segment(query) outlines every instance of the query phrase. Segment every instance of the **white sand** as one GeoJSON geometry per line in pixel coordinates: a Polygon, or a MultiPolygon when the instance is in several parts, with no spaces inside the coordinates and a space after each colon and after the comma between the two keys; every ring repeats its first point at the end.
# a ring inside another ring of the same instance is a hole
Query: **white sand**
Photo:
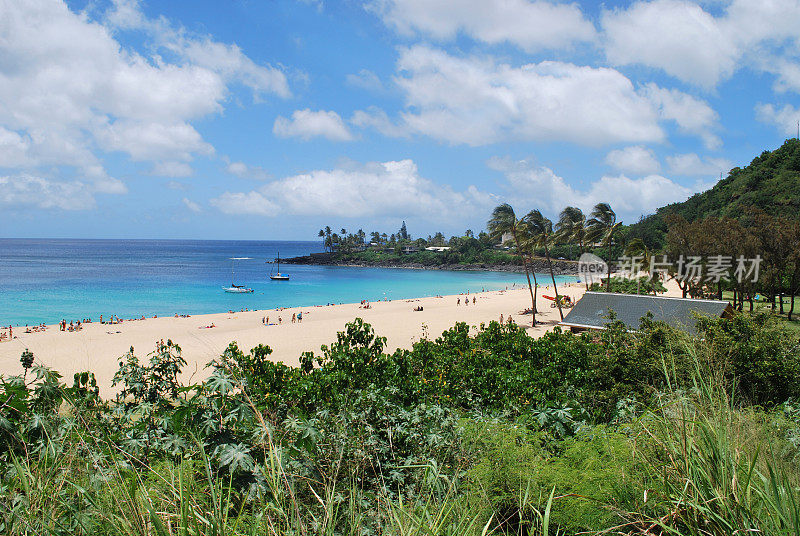
{"type": "MultiPolygon", "coordinates": [[[[24,328],[14,328],[14,339],[0,342],[0,375],[21,374],[20,354],[27,348],[33,352],[37,362],[53,368],[62,374],[66,383],[71,385],[73,373],[88,370],[95,373],[102,396],[110,396],[116,391],[110,386],[121,357],[133,346],[140,361],[145,361],[157,341],[170,339],[179,345],[188,364],[184,370],[183,380],[199,380],[209,375],[205,365],[234,341],[246,352],[260,343],[272,347],[274,360],[297,367],[302,351],[313,351],[318,354],[322,344],[330,344],[349,321],[359,316],[372,325],[378,335],[386,337],[388,352],[400,347],[407,348],[423,337],[423,326],[427,326],[428,338],[434,339],[457,322],[462,321],[474,326],[512,316],[515,323],[526,327],[531,336],[538,336],[554,327],[559,321],[558,309],[550,307],[553,302],[542,297],[554,294],[551,286],[539,288],[537,307],[537,328],[530,328],[531,315],[520,316],[519,312],[530,307],[530,295],[527,287],[470,294],[468,307],[464,305],[465,295],[371,303],[370,310],[354,304],[200,315],[183,318],[164,317],[122,322],[114,325],[97,323],[87,324],[79,332],[61,332],[56,324],[44,332],[24,333],[24,328]],[[302,323],[291,323],[292,314],[303,311],[302,323]],[[262,326],[262,318],[267,316],[272,325],[262,326]],[[424,307],[422,312],[412,311],[418,305],[424,307]],[[213,324],[215,328],[201,328],[213,324]],[[276,325],[280,316],[282,325],[276,325]]],[[[559,286],[559,291],[576,300],[585,292],[582,284],[559,286]]],[[[670,288],[668,295],[676,295],[677,288],[670,288]]]]}

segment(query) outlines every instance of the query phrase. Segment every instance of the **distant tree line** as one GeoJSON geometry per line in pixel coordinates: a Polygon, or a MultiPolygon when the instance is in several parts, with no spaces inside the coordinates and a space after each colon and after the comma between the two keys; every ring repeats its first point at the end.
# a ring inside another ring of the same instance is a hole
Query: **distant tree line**
{"type": "Polygon", "coordinates": [[[329,225],[319,230],[318,237],[323,239],[323,247],[326,252],[350,253],[372,249],[377,250],[391,250],[398,253],[423,250],[428,247],[447,247],[456,248],[464,245],[464,241],[469,241],[472,247],[482,250],[490,248],[497,243],[491,239],[488,233],[481,231],[476,238],[472,230],[468,229],[460,236],[451,236],[448,240],[442,232],[438,232],[425,238],[421,237],[415,238],[408,232],[406,222],[403,221],[399,231],[392,233],[373,231],[368,234],[362,229],[358,229],[355,233],[349,233],[346,228],[341,228],[337,234],[329,225]]]}

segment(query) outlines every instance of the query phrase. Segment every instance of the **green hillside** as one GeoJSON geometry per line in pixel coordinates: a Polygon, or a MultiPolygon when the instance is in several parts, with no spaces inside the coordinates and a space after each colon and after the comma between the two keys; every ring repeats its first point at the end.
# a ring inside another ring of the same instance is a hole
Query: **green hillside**
{"type": "Polygon", "coordinates": [[[773,216],[800,216],[800,140],[790,139],[775,151],[765,151],[744,168],[735,167],[711,189],[694,195],[684,202],[674,203],[658,209],[656,213],[644,218],[630,228],[631,236],[639,236],[653,246],[661,245],[666,229],[663,218],[666,214],[675,213],[690,221],[711,216],[727,216],[736,218],[742,214],[745,207],[756,207],[773,216]]]}

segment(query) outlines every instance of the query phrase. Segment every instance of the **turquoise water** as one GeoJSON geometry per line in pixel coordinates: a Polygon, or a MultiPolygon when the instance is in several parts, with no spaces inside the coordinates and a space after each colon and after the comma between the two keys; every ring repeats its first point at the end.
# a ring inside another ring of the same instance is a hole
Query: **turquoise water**
{"type": "MultiPolygon", "coordinates": [[[[456,272],[429,270],[282,265],[280,270],[291,275],[291,281],[281,282],[268,280],[270,261],[280,251],[281,257],[304,255],[321,250],[320,242],[141,240],[88,240],[0,239],[0,325],[49,323],[113,315],[123,318],[159,315],[214,313],[245,308],[254,309],[380,300],[452,294],[498,289],[525,284],[524,274],[476,271],[456,272]],[[253,294],[228,294],[221,289],[231,282],[231,257],[252,257],[252,260],[236,261],[234,282],[254,288],[253,294]]],[[[556,278],[563,281],[573,278],[556,278]]]]}

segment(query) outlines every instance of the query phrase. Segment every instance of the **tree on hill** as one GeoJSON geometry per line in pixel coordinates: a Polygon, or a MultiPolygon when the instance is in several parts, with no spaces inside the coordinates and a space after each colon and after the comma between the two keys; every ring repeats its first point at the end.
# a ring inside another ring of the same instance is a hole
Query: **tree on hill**
{"type": "Polygon", "coordinates": [[[406,222],[404,221],[403,220],[400,230],[398,234],[399,239],[401,239],[405,240],[410,238],[410,237],[407,231],[406,222]]]}
{"type": "Polygon", "coordinates": [[[649,248],[657,250],[664,246],[667,229],[665,218],[667,214],[679,215],[689,223],[709,216],[739,218],[751,207],[761,210],[771,216],[782,216],[800,220],[800,140],[788,139],[778,149],[763,152],[744,168],[735,167],[728,172],[727,176],[717,182],[711,189],[694,195],[684,202],[670,204],[658,209],[655,214],[646,217],[631,226],[633,236],[641,237],[649,248]]]}

